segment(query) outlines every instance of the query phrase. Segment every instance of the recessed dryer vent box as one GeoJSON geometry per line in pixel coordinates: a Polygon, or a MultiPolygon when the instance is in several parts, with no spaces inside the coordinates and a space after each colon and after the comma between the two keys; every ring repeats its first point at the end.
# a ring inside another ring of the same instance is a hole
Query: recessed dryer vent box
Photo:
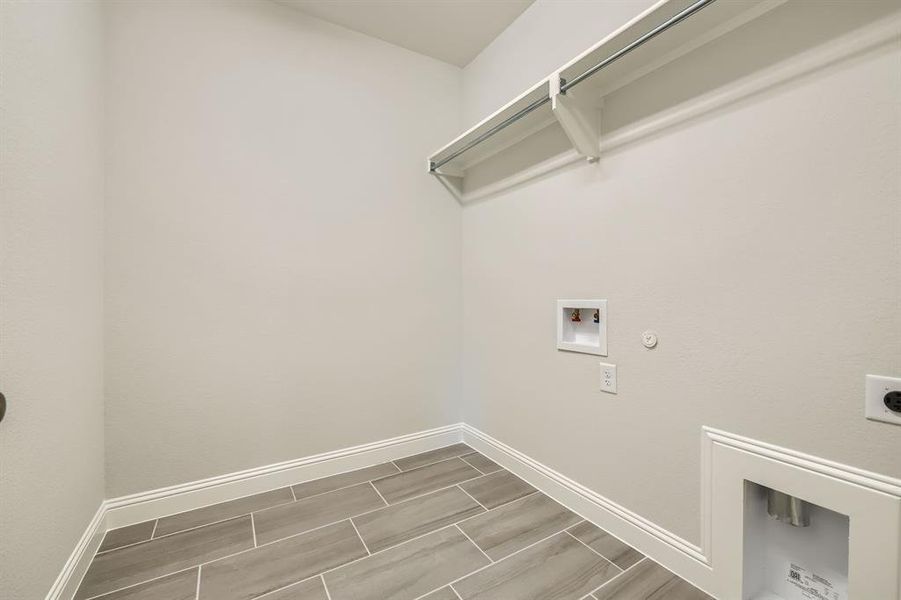
{"type": "Polygon", "coordinates": [[[746,480],[745,489],[743,557],[743,600],[809,600],[813,599],[848,600],[849,548],[850,521],[848,516],[809,502],[805,508],[808,514],[805,526],[794,526],[768,514],[767,487],[746,480]]]}
{"type": "Polygon", "coordinates": [[[557,300],[557,349],[603,356],[607,356],[607,300],[557,300]]]}

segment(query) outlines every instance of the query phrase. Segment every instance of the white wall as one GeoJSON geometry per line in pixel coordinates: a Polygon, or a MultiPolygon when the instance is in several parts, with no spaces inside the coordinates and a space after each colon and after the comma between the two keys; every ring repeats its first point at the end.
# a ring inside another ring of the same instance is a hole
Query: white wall
{"type": "MultiPolygon", "coordinates": [[[[899,49],[897,38],[700,115],[603,155],[598,165],[578,165],[466,207],[463,212],[464,420],[692,542],[699,542],[699,428],[708,425],[897,477],[901,475],[899,429],[862,418],[865,373],[901,374],[901,149],[899,49]],[[609,300],[609,361],[618,365],[618,395],[600,394],[597,357],[555,351],[555,302],[556,298],[605,298],[609,300]],[[645,328],[659,332],[660,347],[649,352],[639,342],[645,328]]],[[[605,135],[627,132],[675,107],[740,88],[745,81],[766,78],[804,51],[812,53],[887,11],[890,3],[790,3],[752,25],[608,97],[603,112],[605,135]]],[[[611,28],[608,3],[581,3],[582,17],[572,20],[573,3],[540,0],[464,71],[464,105],[480,107],[487,98],[499,105],[525,87],[502,74],[529,67],[522,57],[565,46],[571,22],[595,22],[599,39],[611,28]]],[[[528,81],[536,81],[551,69],[539,63],[528,81]]]]}
{"type": "Polygon", "coordinates": [[[267,464],[456,422],[460,415],[460,207],[424,169],[424,156],[459,129],[460,69],[308,17],[291,8],[268,2],[146,2],[109,4],[109,93],[106,318],[108,496],[112,497],[267,464]]]}
{"type": "Polygon", "coordinates": [[[507,29],[466,66],[464,73],[463,117],[467,128],[479,121],[557,68],[582,52],[638,14],[654,4],[657,0],[537,0],[507,29]]]}
{"type": "Polygon", "coordinates": [[[102,230],[103,184],[101,140],[102,108],[102,16],[99,3],[85,2],[3,2],[0,11],[0,341],[0,381],[10,407],[0,428],[0,597],[12,600],[44,597],[102,500],[104,494],[102,347],[102,230]]]}

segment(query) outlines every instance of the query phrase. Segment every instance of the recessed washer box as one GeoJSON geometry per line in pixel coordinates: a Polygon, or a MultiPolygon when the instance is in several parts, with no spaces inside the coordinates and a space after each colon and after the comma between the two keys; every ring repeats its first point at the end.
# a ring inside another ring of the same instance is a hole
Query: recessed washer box
{"type": "Polygon", "coordinates": [[[562,350],[603,356],[607,356],[607,300],[597,300],[573,299],[573,300],[557,300],[557,349],[562,350]]]}

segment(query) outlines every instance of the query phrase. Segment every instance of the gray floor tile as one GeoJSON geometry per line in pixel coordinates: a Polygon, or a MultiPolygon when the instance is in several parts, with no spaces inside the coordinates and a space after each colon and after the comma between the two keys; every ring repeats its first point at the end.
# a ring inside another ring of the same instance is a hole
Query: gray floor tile
{"type": "Polygon", "coordinates": [[[422,598],[421,600],[459,600],[459,597],[455,593],[450,587],[445,587],[422,598]]]}
{"type": "Polygon", "coordinates": [[[294,498],[289,488],[282,488],[229,501],[161,518],[158,523],[154,537],[159,537],[180,531],[248,514],[252,512],[278,505],[293,502],[294,498]]]}
{"type": "Polygon", "coordinates": [[[536,493],[472,518],[459,524],[462,530],[483,550],[494,560],[498,560],[556,532],[560,532],[583,520],[579,516],[566,509],[542,493],[536,493]]]}
{"type": "Polygon", "coordinates": [[[500,470],[502,467],[493,461],[481,454],[477,452],[468,455],[460,456],[463,460],[483,473],[488,474],[500,470]]]}
{"type": "Polygon", "coordinates": [[[485,511],[478,504],[457,487],[453,487],[378,510],[353,519],[361,536],[372,553],[398,544],[485,511]]]}
{"type": "Polygon", "coordinates": [[[486,508],[490,509],[523,497],[536,491],[535,488],[506,470],[502,470],[461,484],[460,487],[473,497],[486,508]]]}
{"type": "Polygon", "coordinates": [[[107,531],[97,552],[102,552],[116,548],[148,540],[151,538],[156,520],[151,520],[136,524],[107,531]]]}
{"type": "Polygon", "coordinates": [[[368,482],[311,497],[291,503],[260,511],[253,514],[257,543],[264,544],[361,514],[386,505],[368,482]]]}
{"type": "Polygon", "coordinates": [[[453,586],[464,600],[580,600],[591,591],[621,572],[616,566],[597,555],[566,533],[561,533],[489,567],[460,581],[453,586]]]}
{"type": "Polygon", "coordinates": [[[203,566],[201,573],[199,600],[247,600],[303,580],[366,555],[363,545],[349,521],[345,521],[260,547],[203,566]]]}
{"type": "Polygon", "coordinates": [[[319,576],[312,578],[271,593],[262,596],[259,600],[329,600],[321,578],[319,576]]]}
{"type": "Polygon", "coordinates": [[[654,593],[648,600],[714,600],[713,598],[700,590],[681,578],[675,577],[661,589],[654,593]]]}
{"type": "Polygon", "coordinates": [[[408,542],[325,574],[325,581],[331,596],[332,600],[411,600],[449,583],[489,563],[488,559],[454,527],[449,527],[408,542]]]}
{"type": "Polygon", "coordinates": [[[473,448],[461,443],[452,445],[396,460],[394,462],[402,471],[406,471],[451,458],[474,452],[473,448]]]}
{"type": "Polygon", "coordinates": [[[100,596],[95,600],[195,600],[198,568],[194,568],[125,589],[100,596]]]}
{"type": "Polygon", "coordinates": [[[372,482],[388,503],[393,504],[480,476],[480,472],[458,458],[448,460],[390,476],[372,482]]]}
{"type": "Polygon", "coordinates": [[[586,521],[577,525],[569,530],[573,535],[622,569],[627,569],[644,558],[643,554],[601,529],[589,522],[586,521]]]}
{"type": "Polygon", "coordinates": [[[182,570],[253,547],[253,538],[250,517],[247,516],[198,528],[111,551],[97,556],[92,562],[76,595],[76,600],[90,597],[182,570]]]}
{"type": "Polygon", "coordinates": [[[399,472],[397,467],[390,462],[357,470],[298,484],[292,486],[295,495],[298,500],[315,495],[381,478],[399,472]]]}
{"type": "Polygon", "coordinates": [[[649,559],[645,559],[621,575],[601,587],[593,593],[594,597],[599,600],[709,600],[709,596],[698,590],[677,577],[669,571],[649,559]]]}

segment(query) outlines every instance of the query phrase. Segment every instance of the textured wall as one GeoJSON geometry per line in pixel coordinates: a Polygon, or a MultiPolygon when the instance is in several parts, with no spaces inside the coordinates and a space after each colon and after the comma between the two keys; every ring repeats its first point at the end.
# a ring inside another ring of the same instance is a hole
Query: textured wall
{"type": "Polygon", "coordinates": [[[10,405],[0,429],[0,597],[11,600],[43,598],[104,498],[102,344],[102,229],[103,183],[101,142],[102,104],[102,13],[95,2],[3,2],[0,12],[0,382],[10,405]]]}
{"type": "MultiPolygon", "coordinates": [[[[602,155],[599,165],[578,165],[466,207],[463,214],[464,390],[466,421],[691,541],[699,540],[699,430],[705,424],[898,477],[901,429],[862,417],[865,373],[901,374],[901,152],[899,49],[897,39],[856,53],[836,53],[838,59],[770,88],[748,83],[769,79],[800,57],[825,55],[822,47],[887,13],[891,3],[790,3],[744,29],[608,97],[602,114],[606,136],[625,134],[673,110],[749,87],[759,91],[602,155]],[[555,350],[555,300],[559,298],[605,298],[609,300],[609,361],[618,365],[618,395],[599,393],[598,358],[555,350]],[[647,328],[659,332],[660,346],[651,352],[641,345],[640,334],[647,328]]],[[[542,35],[515,22],[496,42],[508,51],[495,54],[464,75],[464,94],[470,104],[486,96],[486,75],[523,65],[515,49],[565,42],[570,3],[540,2],[525,12],[542,11],[542,35]]],[[[540,148],[555,147],[561,135],[549,129],[540,148]]],[[[596,3],[600,31],[607,3],[596,3]]]]}
{"type": "Polygon", "coordinates": [[[537,0],[469,64],[464,71],[465,91],[462,104],[463,118],[467,127],[479,121],[542,78],[581,53],[634,17],[656,3],[655,0],[605,0],[583,1],[537,0]]]}
{"type": "Polygon", "coordinates": [[[460,354],[460,207],[424,169],[424,156],[459,128],[460,69],[308,17],[291,8],[268,2],[147,2],[112,3],[109,7],[109,122],[106,321],[108,496],[116,496],[276,462],[443,425],[459,420],[460,354]]]}

